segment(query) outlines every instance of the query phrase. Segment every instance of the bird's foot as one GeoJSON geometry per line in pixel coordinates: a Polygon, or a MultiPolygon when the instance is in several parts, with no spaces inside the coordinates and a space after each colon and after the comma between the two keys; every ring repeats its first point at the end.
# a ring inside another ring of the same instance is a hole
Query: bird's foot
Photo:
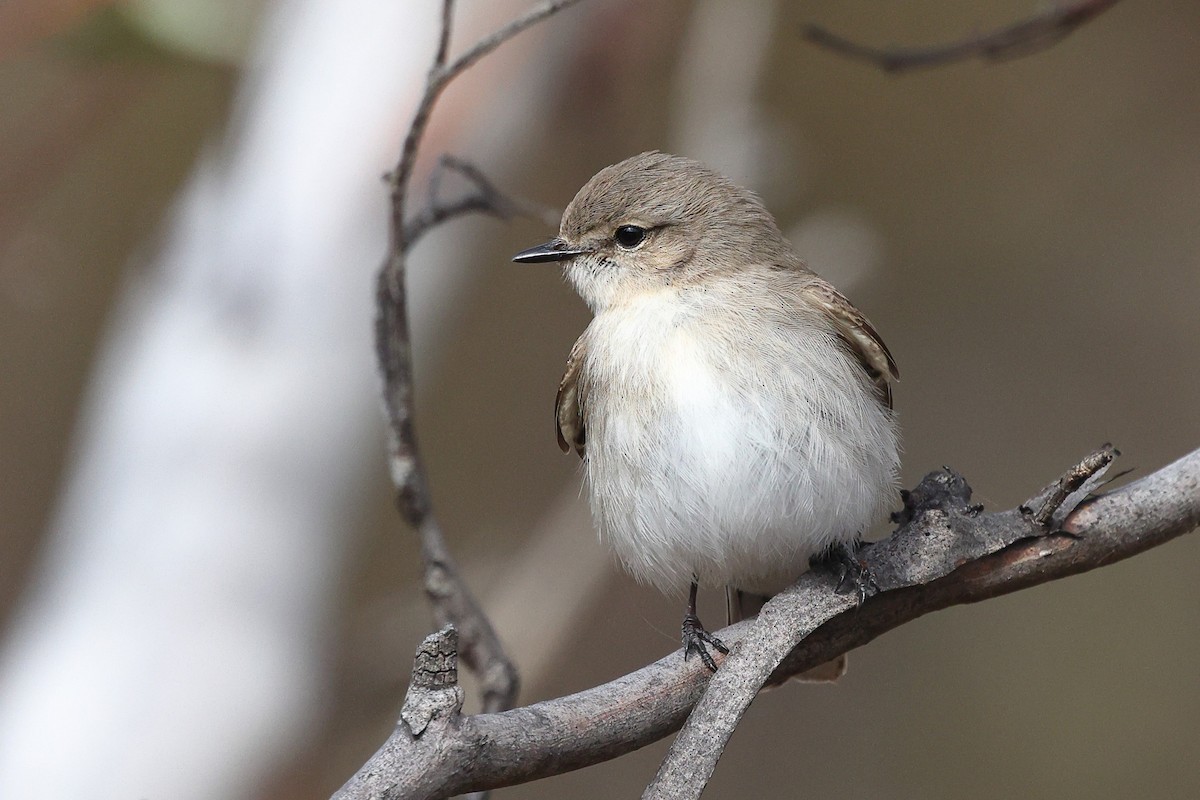
{"type": "Polygon", "coordinates": [[[843,542],[835,543],[811,562],[813,567],[832,570],[839,575],[839,581],[835,590],[837,594],[847,594],[853,591],[856,595],[860,606],[868,597],[880,592],[873,572],[865,560],[859,557],[858,553],[863,546],[861,539],[849,544],[843,542]]]}
{"type": "Polygon", "coordinates": [[[694,653],[698,655],[705,666],[714,673],[717,669],[717,665],[708,648],[710,646],[723,654],[728,654],[729,650],[721,640],[707,631],[698,617],[695,613],[688,612],[684,616],[682,624],[682,639],[685,661],[694,653]]]}

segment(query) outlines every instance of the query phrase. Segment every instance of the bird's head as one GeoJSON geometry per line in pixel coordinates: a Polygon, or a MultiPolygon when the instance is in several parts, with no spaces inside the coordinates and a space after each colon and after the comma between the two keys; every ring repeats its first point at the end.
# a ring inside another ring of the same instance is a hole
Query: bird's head
{"type": "Polygon", "coordinates": [[[756,195],[739,187],[720,174],[692,160],[655,151],[643,153],[603,169],[585,184],[565,210],[558,237],[514,256],[518,263],[561,261],[566,275],[594,312],[634,295],[703,281],[753,265],[785,264],[793,257],[773,218],[756,195]]]}

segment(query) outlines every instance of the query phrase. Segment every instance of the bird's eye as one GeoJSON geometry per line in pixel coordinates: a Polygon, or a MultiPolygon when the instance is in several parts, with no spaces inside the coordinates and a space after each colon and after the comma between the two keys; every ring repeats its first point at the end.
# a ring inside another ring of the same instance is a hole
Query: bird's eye
{"type": "Polygon", "coordinates": [[[633,225],[624,225],[618,227],[614,235],[614,239],[619,246],[628,249],[633,249],[642,243],[645,238],[647,232],[644,228],[633,225]]]}

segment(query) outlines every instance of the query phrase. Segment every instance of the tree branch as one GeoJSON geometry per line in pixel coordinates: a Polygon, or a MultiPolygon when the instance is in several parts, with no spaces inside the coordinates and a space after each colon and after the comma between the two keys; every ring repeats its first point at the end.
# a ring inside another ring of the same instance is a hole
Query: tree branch
{"type": "Polygon", "coordinates": [[[417,154],[436,102],[450,82],[491,51],[525,29],[579,0],[550,0],[537,5],[522,16],[475,44],[453,61],[449,55],[454,0],[443,0],[438,44],[420,100],[402,146],[398,165],[388,176],[391,199],[389,252],[376,280],[376,354],[383,379],[383,396],[389,428],[389,461],[397,508],[420,537],[425,589],[439,625],[453,624],[461,638],[461,658],[481,679],[484,710],[496,711],[512,707],[518,688],[517,673],[482,609],[460,576],[432,510],[424,466],[413,425],[412,357],[406,303],[406,258],[413,244],[433,226],[472,210],[506,215],[523,206],[504,198],[476,169],[457,161],[443,162],[442,169],[454,169],[474,184],[475,193],[447,205],[434,198],[430,207],[409,221],[407,217],[407,200],[417,154]]]}
{"type": "MultiPolygon", "coordinates": [[[[920,541],[906,541],[902,529],[895,536],[864,549],[862,556],[873,578],[872,586],[880,591],[930,584],[966,564],[1000,551],[1022,539],[1038,538],[1052,531],[1051,522],[1062,520],[1097,486],[1117,453],[1109,444],[1096,451],[1009,515],[980,515],[981,508],[970,504],[971,487],[947,470],[929,475],[915,491],[904,495],[904,509],[895,515],[897,522],[910,523],[930,516],[920,541]],[[941,520],[948,513],[962,516],[958,530],[952,532],[941,520]]],[[[827,591],[814,600],[799,590],[800,583],[774,597],[762,610],[752,631],[727,657],[671,747],[644,798],[698,798],[708,782],[729,739],[751,702],[786,656],[822,623],[856,606],[856,597],[827,591]]]]}
{"type": "Polygon", "coordinates": [[[409,248],[433,228],[458,217],[474,213],[486,214],[505,220],[518,216],[525,216],[540,220],[556,228],[561,216],[561,212],[505,194],[477,167],[468,162],[449,155],[442,155],[431,174],[429,185],[429,198],[425,207],[405,223],[404,239],[409,248]],[[441,198],[441,184],[446,172],[453,172],[465,178],[471,186],[471,190],[448,202],[441,198]]]}
{"type": "Polygon", "coordinates": [[[864,45],[842,37],[816,25],[806,27],[801,34],[808,41],[849,58],[865,61],[887,72],[898,73],[920,68],[931,68],[975,58],[991,61],[1000,61],[1019,57],[1043,50],[1059,42],[1082,25],[1115,5],[1120,0],[1078,0],[1052,8],[1041,14],[986,33],[945,44],[927,47],[879,48],[864,45]]]}
{"type": "MultiPolygon", "coordinates": [[[[734,649],[711,683],[744,674],[736,662],[754,658],[759,645],[742,644],[750,635],[767,642],[793,636],[792,630],[812,630],[784,659],[771,679],[782,679],[834,658],[924,614],[953,605],[975,602],[1110,564],[1166,542],[1200,526],[1200,449],[1141,480],[1101,496],[1078,501],[1095,478],[1065,495],[1046,528],[1025,507],[1042,510],[1061,489],[1059,480],[1018,508],[986,515],[970,503],[971,487],[950,469],[931,473],[907,496],[898,531],[864,552],[882,592],[856,607],[852,597],[836,594],[836,578],[826,573],[810,572],[765,607],[759,619],[737,623],[718,634],[734,649]]],[[[499,713],[452,717],[417,734],[402,720],[386,743],[335,796],[338,800],[431,798],[525,782],[597,763],[637,749],[678,730],[711,681],[708,671],[695,660],[685,662],[679,650],[640,670],[584,692],[499,713]]],[[[722,742],[707,749],[719,756],[722,742]]]]}

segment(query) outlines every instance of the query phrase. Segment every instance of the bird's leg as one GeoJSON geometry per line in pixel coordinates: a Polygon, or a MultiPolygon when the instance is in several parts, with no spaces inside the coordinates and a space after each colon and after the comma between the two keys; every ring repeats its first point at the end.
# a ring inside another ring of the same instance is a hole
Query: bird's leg
{"type": "Polygon", "coordinates": [[[690,585],[689,598],[682,624],[682,639],[685,660],[693,653],[698,654],[703,664],[711,671],[717,671],[717,665],[706,646],[710,645],[723,654],[728,654],[729,650],[720,639],[707,632],[697,615],[696,610],[698,584],[694,577],[690,585]]]}
{"type": "Polygon", "coordinates": [[[839,594],[846,594],[854,590],[860,605],[870,596],[878,593],[879,589],[875,576],[869,565],[858,554],[864,545],[861,539],[855,539],[852,543],[838,542],[831,545],[822,553],[811,560],[811,565],[818,569],[829,569],[839,575],[839,582],[835,591],[839,594]]]}

